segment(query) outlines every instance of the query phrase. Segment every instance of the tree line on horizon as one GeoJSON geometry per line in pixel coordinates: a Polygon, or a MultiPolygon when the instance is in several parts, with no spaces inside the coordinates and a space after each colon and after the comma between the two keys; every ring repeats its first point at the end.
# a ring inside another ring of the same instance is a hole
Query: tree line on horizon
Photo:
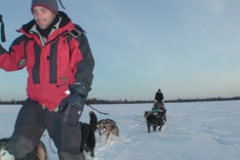
{"type": "MultiPolygon", "coordinates": [[[[103,100],[95,98],[91,98],[86,100],[86,104],[126,104],[143,103],[152,103],[155,101],[153,100],[130,100],[130,101],[126,99],[124,100],[118,99],[120,100],[103,100]]],[[[175,100],[164,100],[164,103],[171,103],[188,102],[195,102],[212,101],[219,101],[236,100],[240,100],[240,97],[238,96],[234,97],[226,98],[219,97],[209,98],[205,98],[185,99],[179,98],[175,100]]],[[[24,100],[17,100],[13,99],[9,101],[5,101],[0,99],[0,105],[3,104],[15,104],[17,105],[22,104],[26,101],[24,100]]]]}

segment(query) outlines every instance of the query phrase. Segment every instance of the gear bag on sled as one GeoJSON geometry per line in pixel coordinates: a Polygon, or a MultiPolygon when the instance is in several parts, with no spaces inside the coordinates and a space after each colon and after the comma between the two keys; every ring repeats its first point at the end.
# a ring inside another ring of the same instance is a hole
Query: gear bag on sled
{"type": "Polygon", "coordinates": [[[151,112],[154,113],[155,113],[161,116],[161,115],[165,115],[166,111],[166,110],[162,103],[157,101],[155,101],[152,108],[151,112]]]}

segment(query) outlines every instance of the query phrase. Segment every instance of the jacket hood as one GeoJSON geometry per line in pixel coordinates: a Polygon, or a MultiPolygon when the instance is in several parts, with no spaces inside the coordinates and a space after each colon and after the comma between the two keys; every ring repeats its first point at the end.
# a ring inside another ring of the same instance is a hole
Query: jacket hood
{"type": "MultiPolygon", "coordinates": [[[[67,14],[61,11],[58,12],[59,17],[63,18],[62,19],[60,23],[59,27],[62,27],[66,25],[70,22],[71,22],[71,20],[67,15],[67,14]]],[[[31,33],[28,31],[30,31],[32,27],[36,24],[35,20],[34,19],[32,20],[26,24],[23,25],[20,30],[22,29],[24,32],[29,33],[31,33]]]]}

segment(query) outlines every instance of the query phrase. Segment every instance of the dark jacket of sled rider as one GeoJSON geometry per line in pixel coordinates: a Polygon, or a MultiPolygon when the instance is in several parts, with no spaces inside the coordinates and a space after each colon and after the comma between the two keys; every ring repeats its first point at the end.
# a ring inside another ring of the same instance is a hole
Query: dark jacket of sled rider
{"type": "MultiPolygon", "coordinates": [[[[85,159],[84,155],[79,150],[81,139],[81,129],[79,121],[84,107],[85,101],[91,88],[93,77],[94,59],[84,30],[79,26],[73,23],[66,13],[58,10],[58,4],[57,0],[32,0],[31,7],[31,12],[34,18],[28,23],[23,25],[18,31],[21,35],[13,41],[8,52],[0,43],[0,68],[6,71],[15,71],[20,70],[26,67],[28,73],[27,84],[27,98],[19,112],[16,121],[15,127],[9,143],[11,153],[19,159],[27,159],[32,156],[34,148],[38,143],[43,133],[47,129],[49,135],[54,142],[58,150],[58,155],[60,160],[80,160],[85,159]]],[[[60,5],[64,8],[60,0],[59,1],[60,5]]]]}
{"type": "Polygon", "coordinates": [[[162,100],[164,100],[164,96],[162,92],[161,93],[161,89],[157,89],[159,90],[155,93],[155,95],[154,99],[158,102],[162,103],[162,105],[164,105],[164,101],[162,100]]]}
{"type": "Polygon", "coordinates": [[[155,100],[159,101],[160,103],[164,98],[163,94],[160,89],[158,89],[158,90],[155,94],[155,100]]]}

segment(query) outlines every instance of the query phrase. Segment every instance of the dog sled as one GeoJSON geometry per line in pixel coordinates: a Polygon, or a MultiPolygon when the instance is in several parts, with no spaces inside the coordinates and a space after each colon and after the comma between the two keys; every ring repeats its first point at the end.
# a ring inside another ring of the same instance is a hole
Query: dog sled
{"type": "Polygon", "coordinates": [[[162,102],[155,101],[152,108],[151,113],[156,114],[160,116],[165,116],[166,114],[166,110],[162,102]]]}
{"type": "Polygon", "coordinates": [[[155,101],[153,105],[152,110],[150,111],[145,110],[144,115],[144,117],[146,120],[148,131],[150,134],[150,126],[154,127],[153,128],[153,131],[156,131],[157,126],[159,126],[159,129],[157,130],[161,130],[162,126],[164,125],[167,120],[166,115],[166,110],[163,104],[163,103],[155,101]]]}

